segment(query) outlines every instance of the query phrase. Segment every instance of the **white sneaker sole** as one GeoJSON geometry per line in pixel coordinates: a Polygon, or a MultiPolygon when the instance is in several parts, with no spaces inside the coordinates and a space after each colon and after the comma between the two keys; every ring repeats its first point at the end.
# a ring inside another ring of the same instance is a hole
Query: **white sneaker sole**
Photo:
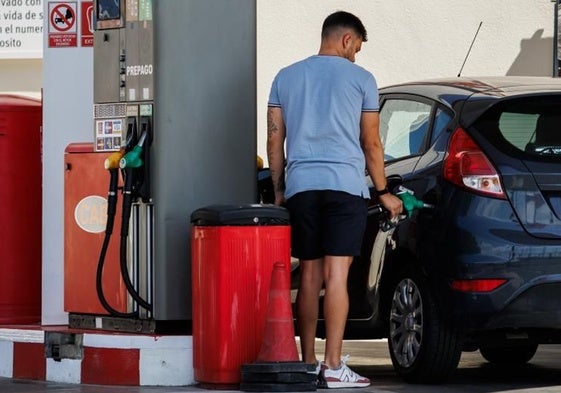
{"type": "Polygon", "coordinates": [[[362,387],[366,387],[370,386],[371,382],[334,382],[326,381],[327,388],[347,388],[362,387]]]}

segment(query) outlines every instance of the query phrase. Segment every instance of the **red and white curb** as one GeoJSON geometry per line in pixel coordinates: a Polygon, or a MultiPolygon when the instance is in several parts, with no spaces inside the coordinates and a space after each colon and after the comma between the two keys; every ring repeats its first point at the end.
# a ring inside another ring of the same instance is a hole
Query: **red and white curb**
{"type": "Polygon", "coordinates": [[[80,384],[118,385],[139,386],[183,386],[195,384],[193,365],[193,343],[192,336],[165,336],[100,333],[83,332],[83,354],[81,359],[62,359],[58,361],[51,358],[46,358],[45,341],[45,331],[36,329],[16,329],[0,327],[0,377],[80,384]]]}

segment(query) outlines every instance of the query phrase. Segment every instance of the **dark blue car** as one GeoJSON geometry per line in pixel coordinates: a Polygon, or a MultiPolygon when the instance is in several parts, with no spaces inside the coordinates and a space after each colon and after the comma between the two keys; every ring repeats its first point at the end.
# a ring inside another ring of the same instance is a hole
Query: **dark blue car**
{"type": "MultiPolygon", "coordinates": [[[[352,263],[349,279],[350,309],[345,338],[387,338],[392,362],[398,374],[411,383],[440,383],[449,378],[458,365],[462,351],[479,350],[487,361],[502,364],[518,364],[530,361],[540,343],[561,343],[561,81],[553,78],[518,77],[494,77],[490,78],[455,78],[402,84],[381,89],[380,130],[385,147],[386,173],[393,188],[402,185],[414,192],[414,196],[435,207],[417,210],[394,229],[382,232],[378,216],[370,217],[361,256],[352,263]]],[[[299,271],[296,265],[293,276],[295,289],[299,271]]],[[[320,321],[318,336],[324,335],[320,321]]]]}

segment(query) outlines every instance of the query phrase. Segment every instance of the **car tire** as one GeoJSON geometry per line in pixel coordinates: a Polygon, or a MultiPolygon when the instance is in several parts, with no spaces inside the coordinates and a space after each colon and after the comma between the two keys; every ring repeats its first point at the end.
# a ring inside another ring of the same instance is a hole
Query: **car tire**
{"type": "Polygon", "coordinates": [[[480,346],[480,352],[484,359],[492,363],[500,365],[521,365],[530,361],[534,356],[538,348],[538,344],[530,343],[530,344],[511,346],[504,346],[500,347],[494,346],[490,347],[480,346]]]}
{"type": "Polygon", "coordinates": [[[418,272],[413,269],[408,269],[397,275],[390,302],[389,330],[388,345],[393,366],[397,373],[407,382],[412,383],[435,384],[444,382],[457,368],[462,352],[461,338],[458,329],[441,317],[438,307],[429,289],[427,280],[418,272]]]}

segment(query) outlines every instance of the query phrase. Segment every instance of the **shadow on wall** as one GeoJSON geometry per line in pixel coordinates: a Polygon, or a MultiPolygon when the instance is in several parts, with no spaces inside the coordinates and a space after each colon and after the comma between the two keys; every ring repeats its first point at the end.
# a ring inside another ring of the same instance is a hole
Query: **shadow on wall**
{"type": "Polygon", "coordinates": [[[512,76],[552,76],[553,63],[553,37],[542,38],[544,29],[540,29],[535,32],[531,38],[522,40],[520,52],[505,75],[512,76]]]}

